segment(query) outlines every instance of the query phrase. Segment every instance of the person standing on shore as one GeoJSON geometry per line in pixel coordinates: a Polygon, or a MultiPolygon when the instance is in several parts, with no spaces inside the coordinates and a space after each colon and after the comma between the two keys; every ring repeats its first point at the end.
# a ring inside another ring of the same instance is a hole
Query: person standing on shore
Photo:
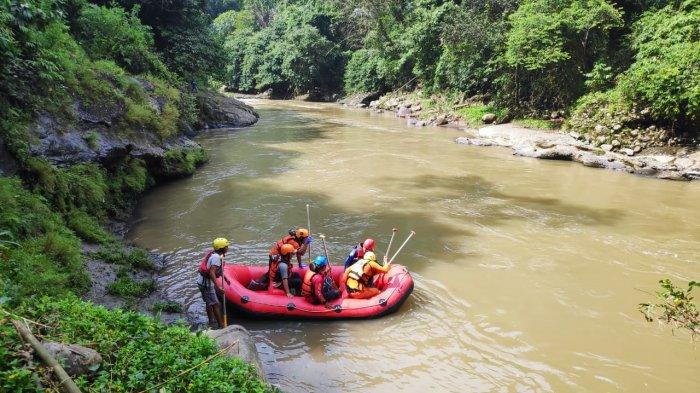
{"type": "Polygon", "coordinates": [[[213,250],[209,250],[199,265],[199,274],[197,278],[197,284],[206,306],[206,311],[210,328],[216,329],[218,323],[218,328],[224,328],[224,322],[216,291],[216,286],[215,282],[218,277],[222,277],[222,268],[223,259],[229,248],[230,242],[224,238],[216,238],[213,242],[213,250]]]}

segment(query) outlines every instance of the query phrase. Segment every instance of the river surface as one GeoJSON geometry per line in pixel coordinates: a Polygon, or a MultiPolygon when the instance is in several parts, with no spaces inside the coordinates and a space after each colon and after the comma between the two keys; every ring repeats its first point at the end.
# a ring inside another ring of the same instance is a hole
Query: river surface
{"type": "Polygon", "coordinates": [[[553,391],[700,392],[700,348],[693,347],[686,333],[643,320],[636,304],[651,300],[659,279],[667,277],[683,284],[700,276],[700,183],[669,182],[584,167],[570,162],[547,161],[511,156],[510,149],[456,145],[460,130],[440,128],[412,128],[391,116],[317,103],[252,101],[262,118],[255,126],[239,130],[224,129],[205,132],[198,140],[210,153],[211,161],[192,177],[159,187],[142,200],[130,238],[142,246],[171,256],[161,283],[172,298],[185,303],[187,311],[204,321],[203,305],[195,283],[196,267],[213,237],[226,236],[235,243],[228,263],[266,264],[268,248],[293,225],[306,225],[306,203],[311,205],[312,232],[326,234],[332,262],[341,263],[352,244],[369,236],[377,239],[379,253],[386,249],[393,226],[400,228],[395,245],[413,229],[418,233],[397,260],[409,268],[416,282],[414,293],[397,313],[378,320],[331,322],[239,321],[253,333],[269,380],[288,392],[396,391],[497,392],[553,391]]]}

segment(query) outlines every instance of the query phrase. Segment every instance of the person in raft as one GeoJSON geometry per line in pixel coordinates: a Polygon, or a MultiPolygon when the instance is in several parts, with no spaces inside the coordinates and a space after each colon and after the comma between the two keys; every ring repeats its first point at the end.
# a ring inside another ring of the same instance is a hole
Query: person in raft
{"type": "Polygon", "coordinates": [[[222,276],[222,261],[229,248],[230,244],[228,240],[224,238],[216,238],[213,242],[213,250],[208,251],[204,258],[200,263],[197,284],[205,303],[209,326],[213,329],[217,328],[215,321],[222,328],[224,324],[221,310],[219,306],[219,301],[216,292],[217,289],[215,283],[216,279],[222,276]]]}
{"type": "Polygon", "coordinates": [[[348,292],[349,297],[357,299],[367,299],[375,296],[380,293],[380,290],[372,286],[372,279],[377,274],[388,272],[390,267],[386,262],[386,256],[381,263],[378,263],[374,252],[369,251],[364,254],[364,258],[356,262],[344,271],[341,283],[344,282],[348,292]]]}
{"type": "Polygon", "coordinates": [[[369,251],[374,251],[375,246],[375,242],[372,238],[367,238],[363,243],[359,243],[353,247],[353,248],[344,263],[344,268],[346,269],[348,268],[359,260],[363,259],[365,253],[369,251]]]}
{"type": "Polygon", "coordinates": [[[255,290],[262,290],[266,289],[270,291],[274,288],[280,288],[284,289],[286,295],[292,299],[295,293],[299,293],[302,280],[300,274],[292,271],[293,267],[291,258],[297,251],[292,244],[276,242],[270,252],[268,272],[263,275],[259,280],[252,280],[248,286],[248,289],[255,290]]]}
{"type": "Polygon", "coordinates": [[[302,284],[302,295],[310,304],[324,304],[327,308],[331,308],[330,301],[337,299],[342,295],[336,286],[330,274],[331,270],[326,256],[318,256],[310,266],[304,277],[302,284]]]}
{"type": "Polygon", "coordinates": [[[306,266],[302,264],[302,258],[307,252],[313,239],[309,234],[308,229],[303,228],[299,228],[293,227],[288,232],[288,236],[283,237],[280,241],[287,242],[291,244],[292,241],[296,243],[296,253],[297,263],[299,268],[305,268],[306,266]]]}

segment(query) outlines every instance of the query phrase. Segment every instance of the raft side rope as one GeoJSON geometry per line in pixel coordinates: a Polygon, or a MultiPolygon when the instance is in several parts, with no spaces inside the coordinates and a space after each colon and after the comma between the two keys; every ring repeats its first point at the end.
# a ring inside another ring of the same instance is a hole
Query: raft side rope
{"type": "MultiPolygon", "coordinates": [[[[405,278],[405,277],[409,275],[408,270],[403,266],[403,272],[398,274],[392,277],[397,277],[398,281],[397,285],[392,288],[391,293],[386,298],[388,299],[392,297],[401,286],[401,284],[405,278]]],[[[327,313],[336,312],[334,308],[322,310],[316,310],[299,307],[295,305],[294,310],[298,310],[310,313],[327,313]]],[[[267,306],[287,309],[287,304],[271,304],[266,302],[256,301],[251,299],[246,303],[249,303],[267,306]]],[[[342,308],[342,311],[349,310],[357,310],[376,307],[379,304],[373,304],[371,305],[348,308],[342,308]]]]}

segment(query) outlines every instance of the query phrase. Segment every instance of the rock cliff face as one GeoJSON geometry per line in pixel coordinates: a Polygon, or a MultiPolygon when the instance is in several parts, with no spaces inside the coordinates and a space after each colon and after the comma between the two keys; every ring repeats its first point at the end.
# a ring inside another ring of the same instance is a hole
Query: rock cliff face
{"type": "MultiPolygon", "coordinates": [[[[125,129],[122,125],[125,109],[122,105],[102,106],[86,106],[76,100],[72,107],[72,113],[65,114],[72,121],[67,121],[51,114],[39,114],[28,127],[30,142],[29,155],[40,156],[57,165],[64,166],[88,162],[98,163],[108,167],[112,163],[126,156],[143,159],[157,174],[163,165],[167,152],[172,151],[186,152],[201,150],[200,146],[190,138],[197,135],[198,131],[181,122],[179,126],[179,132],[169,138],[162,138],[154,130],[136,127],[125,129]]],[[[198,104],[200,111],[200,119],[196,125],[202,128],[241,127],[253,125],[258,119],[257,113],[249,106],[235,99],[208,93],[198,96],[198,104]]],[[[0,170],[7,172],[11,171],[13,166],[12,162],[3,158],[0,162],[0,170]]],[[[162,106],[163,97],[148,97],[153,107],[162,106]]],[[[4,144],[0,140],[0,149],[4,149],[4,144]]]]}

